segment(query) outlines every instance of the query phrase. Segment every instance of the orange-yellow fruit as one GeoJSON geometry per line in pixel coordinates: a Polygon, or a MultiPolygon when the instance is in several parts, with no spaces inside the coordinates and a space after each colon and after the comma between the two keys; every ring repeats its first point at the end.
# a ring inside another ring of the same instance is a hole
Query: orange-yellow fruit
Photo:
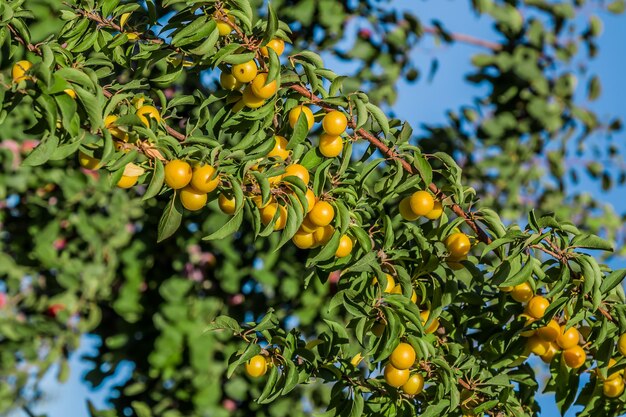
{"type": "Polygon", "coordinates": [[[247,83],[253,80],[256,76],[258,72],[257,63],[253,60],[244,63],[233,65],[231,72],[235,79],[242,83],[247,83]]]}
{"type": "Polygon", "coordinates": [[[123,175],[118,182],[117,185],[120,188],[127,189],[133,186],[137,183],[138,179],[138,176],[127,176],[123,175]]]}
{"type": "MultiPolygon", "coordinates": [[[[392,292],[396,286],[394,278],[390,275],[389,274],[385,274],[387,281],[386,287],[383,290],[384,293],[392,293],[392,292]]],[[[377,277],[374,277],[374,278],[372,282],[373,284],[377,284],[378,282],[377,277]]]]}
{"type": "Polygon", "coordinates": [[[33,64],[26,60],[21,60],[14,64],[12,68],[12,78],[13,82],[18,83],[22,81],[29,80],[33,78],[25,74],[32,68],[33,64]]]}
{"type": "Polygon", "coordinates": [[[230,91],[239,90],[243,84],[239,81],[230,73],[223,71],[220,75],[220,83],[222,87],[223,88],[230,91]]]}
{"type": "Polygon", "coordinates": [[[540,356],[543,362],[548,363],[550,363],[559,351],[559,348],[557,344],[549,341],[549,345],[547,350],[546,353],[540,356]]]}
{"type": "Polygon", "coordinates": [[[335,255],[336,257],[341,258],[348,256],[351,252],[353,247],[353,243],[351,238],[347,235],[343,235],[340,239],[338,248],[337,249],[335,255]]]}
{"type": "Polygon", "coordinates": [[[530,299],[524,311],[531,316],[537,319],[541,319],[545,315],[545,311],[546,311],[550,304],[548,300],[542,296],[535,296],[530,299]]]}
{"type": "Polygon", "coordinates": [[[625,333],[621,335],[620,334],[617,345],[618,351],[624,356],[626,356],[626,333],[625,333]]]}
{"type": "MultiPolygon", "coordinates": [[[[527,314],[521,314],[520,317],[525,319],[525,327],[526,327],[532,324],[536,319],[532,317],[527,314]]],[[[536,330],[532,329],[528,329],[530,330],[523,331],[519,334],[523,337],[530,337],[536,334],[536,330]]]]}
{"type": "Polygon", "coordinates": [[[327,226],[331,223],[335,215],[333,206],[329,203],[325,201],[318,201],[308,215],[308,217],[313,224],[319,227],[327,226]]]}
{"type": "Polygon", "coordinates": [[[410,207],[414,214],[420,216],[424,216],[430,212],[434,209],[434,199],[431,194],[426,191],[418,191],[413,193],[410,197],[410,207]]]}
{"type": "Polygon", "coordinates": [[[307,203],[307,208],[306,213],[310,213],[314,206],[317,201],[317,199],[315,195],[311,189],[307,189],[307,193],[306,191],[305,196],[307,203]]]}
{"type": "Polygon", "coordinates": [[[325,133],[320,136],[319,149],[320,153],[326,157],[331,158],[336,157],[342,153],[343,147],[343,142],[341,136],[335,136],[325,133]]]}
{"type": "Polygon", "coordinates": [[[315,245],[316,241],[313,233],[308,233],[300,231],[297,231],[292,238],[292,242],[300,249],[307,249],[311,248],[315,245]]]}
{"type": "Polygon", "coordinates": [[[384,378],[387,383],[388,384],[393,387],[398,388],[405,384],[409,380],[410,374],[409,369],[400,370],[396,368],[391,364],[387,364],[384,369],[384,378]]]}
{"type": "Polygon", "coordinates": [[[236,207],[235,202],[235,198],[229,198],[224,194],[220,194],[218,198],[218,204],[220,209],[226,214],[227,214],[231,215],[235,213],[235,209],[236,207]]]}
{"type": "Polygon", "coordinates": [[[420,374],[416,373],[416,374],[411,375],[407,382],[401,386],[404,393],[411,396],[420,394],[422,392],[424,385],[424,377],[420,374]]]}
{"type": "Polygon", "coordinates": [[[550,320],[547,325],[536,330],[537,336],[546,341],[552,342],[556,341],[557,338],[561,332],[559,324],[554,320],[550,320]]]}
{"type": "Polygon", "coordinates": [[[607,372],[607,377],[605,378],[604,379],[598,369],[596,369],[596,372],[599,378],[603,380],[610,380],[619,378],[623,378],[624,373],[623,369],[616,372],[611,370],[611,369],[617,362],[615,359],[611,358],[609,360],[607,372]]]}
{"type": "Polygon", "coordinates": [[[467,235],[461,232],[456,232],[447,237],[444,243],[449,253],[452,258],[457,259],[461,258],[467,255],[471,247],[470,241],[467,235]]]}
{"type": "Polygon", "coordinates": [[[255,95],[252,91],[251,87],[248,84],[244,90],[241,100],[246,107],[254,109],[261,107],[265,104],[265,99],[259,97],[255,95]]]}
{"type": "Polygon", "coordinates": [[[154,106],[146,105],[139,108],[136,113],[139,118],[144,125],[149,128],[150,126],[150,121],[147,119],[154,119],[158,123],[162,120],[159,112],[154,106]]]}
{"type": "MultiPolygon", "coordinates": [[[[214,19],[216,22],[217,27],[219,35],[223,37],[228,35],[232,32],[233,28],[227,23],[223,21],[217,19],[214,14],[214,19]]],[[[229,21],[234,23],[234,17],[228,14],[229,13],[229,9],[224,8],[222,11],[224,15],[229,21]]]]}
{"type": "Polygon", "coordinates": [[[431,220],[435,220],[439,218],[443,213],[443,206],[441,202],[439,201],[434,201],[434,206],[432,210],[425,215],[425,217],[431,220]]]}
{"type": "Polygon", "coordinates": [[[334,136],[338,136],[344,133],[347,127],[348,122],[346,117],[343,112],[338,111],[334,110],[327,113],[324,117],[322,121],[322,126],[324,131],[329,135],[334,136]]]}
{"type": "Polygon", "coordinates": [[[260,209],[264,208],[265,207],[270,204],[275,202],[275,199],[272,197],[270,197],[266,203],[263,203],[262,196],[258,195],[252,197],[252,200],[256,206],[260,209]]]}
{"type": "Polygon", "coordinates": [[[64,90],[64,93],[71,97],[72,99],[76,100],[77,96],[76,92],[72,89],[69,88],[64,90]]]}
{"type": "Polygon", "coordinates": [[[270,40],[266,46],[260,48],[260,51],[263,56],[268,57],[269,55],[268,48],[270,48],[274,50],[279,57],[283,54],[285,48],[285,44],[283,40],[275,38],[275,39],[270,40]]]}
{"type": "Polygon", "coordinates": [[[579,341],[580,335],[577,329],[573,327],[568,328],[570,329],[565,330],[564,324],[561,328],[560,333],[556,340],[557,344],[563,349],[568,349],[573,347],[577,345],[579,341]]]}
{"type": "Polygon", "coordinates": [[[526,344],[527,350],[533,353],[538,356],[545,355],[548,351],[550,347],[550,342],[540,339],[539,337],[533,336],[528,339],[526,344]]]}
{"type": "Polygon", "coordinates": [[[399,210],[400,214],[404,220],[411,221],[417,220],[420,217],[417,215],[412,211],[410,203],[411,197],[407,196],[408,197],[403,198],[400,203],[399,206],[399,210]]]}
{"type": "Polygon", "coordinates": [[[303,105],[299,105],[290,110],[288,117],[290,126],[294,129],[299,118],[301,113],[305,113],[304,114],[306,118],[309,130],[311,130],[314,124],[314,116],[312,111],[308,107],[303,105]]]}
{"type": "Polygon", "coordinates": [[[120,139],[124,141],[128,141],[128,134],[115,125],[115,121],[119,118],[115,115],[109,115],[105,117],[104,122],[105,127],[110,133],[114,137],[120,139]]]}
{"type": "Polygon", "coordinates": [[[216,189],[220,182],[219,175],[216,175],[216,170],[212,166],[208,165],[204,165],[194,169],[191,180],[191,186],[198,191],[202,193],[209,193],[216,189]]]}
{"type": "Polygon", "coordinates": [[[267,154],[267,157],[275,157],[284,160],[288,158],[290,153],[287,149],[288,143],[287,139],[282,136],[274,136],[275,142],[274,148],[267,154]]]}
{"type": "Polygon", "coordinates": [[[414,349],[411,345],[407,343],[401,342],[396,347],[391,354],[389,358],[389,362],[397,369],[402,370],[410,368],[415,363],[416,357],[416,353],[414,349]]]}
{"type": "Polygon", "coordinates": [[[271,222],[275,215],[278,210],[279,214],[274,225],[274,230],[281,230],[285,227],[287,219],[287,211],[285,207],[276,203],[271,203],[264,207],[261,211],[261,219],[263,224],[267,225],[271,222]]]}
{"type": "Polygon", "coordinates": [[[275,95],[278,87],[276,79],[269,83],[267,83],[268,73],[259,73],[253,80],[250,85],[253,94],[258,97],[263,99],[267,99],[275,95]]]}
{"type": "Polygon", "coordinates": [[[335,231],[334,227],[331,225],[327,225],[322,227],[316,227],[313,233],[315,239],[316,245],[325,245],[332,237],[335,231]]]}
{"type": "Polygon", "coordinates": [[[309,184],[310,176],[308,170],[303,166],[299,164],[292,164],[287,166],[283,175],[283,178],[293,176],[300,178],[305,184],[309,184]]]}
{"type": "MultiPolygon", "coordinates": [[[[431,324],[426,328],[424,330],[425,333],[428,334],[434,333],[439,327],[440,325],[439,319],[438,318],[433,320],[431,324]]],[[[420,314],[422,325],[425,325],[428,320],[430,315],[430,311],[429,310],[425,310],[420,312],[420,314]]]]}
{"type": "Polygon", "coordinates": [[[205,206],[208,199],[207,194],[199,191],[190,186],[188,186],[182,189],[181,189],[179,194],[181,203],[187,210],[191,211],[195,211],[199,210],[205,206]]]}
{"type": "Polygon", "coordinates": [[[576,369],[582,366],[586,359],[586,354],[582,347],[577,345],[563,350],[563,359],[566,364],[571,368],[576,369]]]}
{"type": "Polygon", "coordinates": [[[524,282],[524,283],[514,286],[513,290],[510,292],[511,296],[515,301],[520,302],[526,302],[530,300],[533,296],[534,292],[532,288],[528,282],[524,282]]]}
{"type": "Polygon", "coordinates": [[[417,295],[415,291],[416,290],[413,290],[411,295],[410,299],[413,303],[417,303],[418,299],[417,295]]]}
{"type": "Polygon", "coordinates": [[[318,228],[319,227],[312,223],[309,217],[310,216],[306,216],[302,223],[300,227],[301,230],[307,233],[315,233],[318,228]]]}
{"type": "Polygon", "coordinates": [[[254,355],[245,365],[245,370],[248,376],[255,378],[263,376],[267,371],[267,362],[265,358],[261,355],[254,355]]]}
{"type": "Polygon", "coordinates": [[[165,182],[170,188],[175,189],[181,189],[188,185],[192,178],[193,172],[191,166],[187,162],[180,160],[172,160],[165,165],[164,173],[165,175],[165,182]]]}
{"type": "Polygon", "coordinates": [[[98,169],[100,164],[100,160],[96,158],[90,156],[81,151],[80,150],[78,154],[79,164],[86,169],[90,170],[94,170],[98,169]]]}
{"type": "Polygon", "coordinates": [[[622,395],[624,391],[625,385],[623,378],[617,378],[615,379],[607,380],[603,382],[603,393],[606,397],[611,398],[616,398],[622,395]]]}

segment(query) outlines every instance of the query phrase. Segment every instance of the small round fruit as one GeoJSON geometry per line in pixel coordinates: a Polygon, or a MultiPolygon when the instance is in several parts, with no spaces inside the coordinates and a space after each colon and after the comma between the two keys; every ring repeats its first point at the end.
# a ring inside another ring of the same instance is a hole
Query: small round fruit
{"type": "Polygon", "coordinates": [[[138,179],[138,176],[129,176],[123,175],[118,182],[117,185],[120,188],[127,189],[133,186],[137,183],[138,179]]]}
{"type": "Polygon", "coordinates": [[[393,387],[398,388],[405,384],[409,380],[410,374],[408,369],[401,370],[396,368],[390,363],[385,366],[384,371],[384,378],[387,383],[388,384],[393,387]]]}
{"type": "Polygon", "coordinates": [[[329,203],[325,201],[318,201],[314,206],[310,213],[309,213],[308,217],[313,224],[319,227],[327,226],[331,223],[335,215],[333,206],[329,203]]]}
{"type": "Polygon", "coordinates": [[[564,324],[561,328],[560,333],[556,340],[557,344],[563,349],[568,349],[573,347],[577,345],[579,341],[580,335],[577,329],[573,327],[568,328],[570,329],[565,330],[564,324]]]}
{"type": "Polygon", "coordinates": [[[336,157],[342,153],[343,147],[343,142],[341,136],[335,136],[325,133],[320,136],[319,147],[320,153],[326,157],[331,158],[336,157]]]}
{"type": "Polygon", "coordinates": [[[264,225],[268,225],[272,220],[275,216],[277,211],[279,211],[279,214],[274,225],[274,231],[282,230],[286,226],[287,216],[287,211],[285,207],[276,203],[272,203],[264,207],[261,211],[261,219],[264,225]]]}
{"type": "Polygon", "coordinates": [[[582,347],[577,345],[563,350],[563,359],[566,364],[571,368],[576,369],[581,367],[584,363],[586,359],[586,354],[582,347]]]}
{"type": "Polygon", "coordinates": [[[191,211],[195,211],[199,210],[205,206],[207,202],[208,198],[206,193],[200,192],[190,186],[188,186],[180,190],[180,200],[182,204],[187,210],[191,211]]]}
{"type": "Polygon", "coordinates": [[[276,38],[269,41],[266,46],[260,48],[260,51],[263,56],[268,57],[269,53],[268,48],[270,48],[274,50],[279,57],[283,54],[285,48],[285,44],[283,40],[281,39],[276,38]]]}
{"type": "Polygon", "coordinates": [[[308,170],[303,166],[299,164],[294,164],[287,166],[283,175],[283,178],[293,176],[300,178],[305,184],[309,184],[310,176],[308,170]]]}
{"type": "Polygon", "coordinates": [[[196,190],[202,193],[209,193],[216,189],[220,182],[219,175],[216,175],[216,170],[210,165],[204,165],[194,169],[191,180],[191,186],[196,190]]]}
{"type": "Polygon", "coordinates": [[[548,351],[550,347],[550,342],[545,341],[535,336],[528,338],[526,346],[527,350],[533,353],[538,356],[545,355],[548,351]]]}
{"type": "Polygon", "coordinates": [[[114,137],[120,139],[124,141],[128,141],[128,134],[115,125],[115,121],[119,118],[115,115],[109,115],[105,117],[104,122],[105,127],[110,133],[114,137]]]}
{"type": "Polygon", "coordinates": [[[528,282],[525,282],[518,285],[514,286],[513,290],[510,292],[511,296],[515,301],[520,302],[526,302],[530,300],[533,296],[534,292],[532,288],[528,282]]]}
{"type": "Polygon", "coordinates": [[[100,160],[96,158],[92,157],[81,151],[79,151],[78,156],[79,164],[84,168],[90,170],[95,170],[99,168],[100,160]]]}
{"type": "Polygon", "coordinates": [[[399,211],[401,216],[404,220],[411,221],[417,220],[420,217],[414,213],[411,208],[410,201],[411,198],[408,196],[404,198],[400,201],[399,207],[399,211]]]}
{"type": "Polygon", "coordinates": [[[232,91],[239,90],[243,84],[239,81],[230,73],[223,71],[220,75],[220,83],[222,87],[223,88],[227,90],[232,91]]]}
{"type": "Polygon", "coordinates": [[[410,197],[410,207],[414,214],[420,216],[424,216],[430,212],[434,209],[434,199],[432,195],[426,191],[418,191],[413,193],[410,197]]]}
{"type": "Polygon", "coordinates": [[[603,382],[603,393],[606,397],[611,398],[616,398],[622,395],[624,391],[625,387],[624,378],[616,378],[614,379],[607,380],[603,382]]]}
{"type": "Polygon", "coordinates": [[[317,201],[317,199],[314,193],[311,189],[307,189],[307,193],[306,191],[305,196],[307,203],[307,208],[306,212],[308,215],[313,208],[317,201]]]}
{"type": "Polygon", "coordinates": [[[64,92],[66,94],[74,100],[76,100],[77,96],[76,92],[73,89],[69,88],[67,89],[65,89],[64,92]]]}
{"type": "Polygon", "coordinates": [[[434,208],[424,216],[430,220],[435,220],[439,218],[443,213],[443,206],[441,202],[439,201],[434,201],[434,208]]]}
{"type": "Polygon", "coordinates": [[[229,198],[224,194],[220,194],[218,198],[218,204],[220,209],[226,214],[231,215],[235,213],[235,209],[236,207],[235,202],[235,198],[229,198]]]}
{"type": "MultiPolygon", "coordinates": [[[[233,30],[231,26],[227,23],[223,21],[216,19],[215,19],[219,35],[223,37],[229,35],[232,31],[233,30]]],[[[224,8],[222,11],[224,15],[229,21],[234,22],[234,17],[228,14],[229,10],[224,8]]]]}
{"type": "Polygon", "coordinates": [[[405,394],[412,396],[420,394],[422,392],[424,385],[424,377],[420,374],[416,373],[416,374],[411,375],[409,379],[406,383],[402,385],[402,389],[405,394]]]}
{"type": "Polygon", "coordinates": [[[610,358],[607,369],[607,377],[603,378],[598,370],[596,370],[597,373],[599,378],[605,380],[603,379],[609,380],[619,378],[623,378],[624,373],[623,369],[616,372],[612,371],[611,369],[617,362],[614,358],[610,358]]]}
{"type": "Polygon", "coordinates": [[[180,160],[172,160],[165,165],[164,174],[165,178],[165,182],[170,188],[175,189],[181,189],[188,185],[192,178],[193,172],[191,166],[187,162],[180,160]]]}
{"type": "Polygon", "coordinates": [[[324,117],[322,121],[322,126],[324,131],[329,135],[338,136],[344,133],[347,127],[348,122],[346,117],[343,112],[338,111],[334,110],[327,113],[324,117]]]}
{"type": "Polygon", "coordinates": [[[530,299],[526,307],[526,313],[533,317],[537,319],[541,319],[545,315],[545,311],[546,311],[550,304],[548,300],[542,296],[535,296],[530,299]]]}
{"type": "Polygon", "coordinates": [[[536,330],[537,336],[546,341],[552,342],[556,341],[557,338],[561,332],[559,324],[554,320],[550,320],[547,325],[536,330]]]}
{"type": "Polygon", "coordinates": [[[626,333],[625,333],[621,335],[620,336],[617,343],[618,351],[624,356],[626,356],[626,333]]]}
{"type": "Polygon", "coordinates": [[[278,88],[276,79],[269,83],[267,83],[268,73],[259,73],[253,80],[250,85],[253,94],[258,97],[264,99],[268,99],[276,94],[277,88],[278,88]]]}
{"type": "Polygon", "coordinates": [[[265,99],[257,97],[252,91],[250,86],[248,86],[243,90],[242,101],[246,107],[254,109],[258,108],[264,105],[266,101],[265,99]]]}
{"type": "Polygon", "coordinates": [[[292,238],[294,245],[301,249],[307,249],[311,248],[315,245],[316,241],[313,233],[308,233],[299,231],[294,234],[292,238]]]}
{"type": "Polygon", "coordinates": [[[18,83],[22,81],[33,79],[29,76],[25,74],[32,68],[33,64],[26,60],[21,60],[14,64],[12,68],[12,78],[13,82],[18,83]]]}
{"type": "Polygon", "coordinates": [[[148,128],[150,127],[150,121],[147,119],[154,119],[157,123],[161,121],[161,117],[159,112],[154,106],[146,105],[139,108],[136,113],[139,118],[144,125],[148,128]]]}
{"type": "MultiPolygon", "coordinates": [[[[385,275],[387,282],[386,286],[383,290],[384,293],[392,293],[396,285],[395,282],[394,277],[389,274],[385,274],[385,275]]],[[[378,282],[377,277],[374,277],[372,284],[377,284],[378,282]]]]}
{"type": "Polygon", "coordinates": [[[559,351],[559,347],[555,344],[557,343],[549,342],[549,345],[547,350],[545,354],[541,355],[540,357],[544,363],[550,363],[559,351]]]}
{"type": "Polygon", "coordinates": [[[324,245],[328,243],[335,231],[334,227],[331,224],[326,226],[320,227],[315,228],[314,232],[313,232],[316,244],[317,245],[324,245]]]}
{"type": "MultiPolygon", "coordinates": [[[[433,320],[431,324],[426,328],[424,330],[425,333],[428,334],[434,333],[439,327],[440,325],[439,319],[438,318],[433,320]]],[[[420,316],[422,324],[423,325],[425,325],[428,320],[430,315],[430,311],[429,310],[425,310],[420,312],[420,316]]]]}
{"type": "Polygon", "coordinates": [[[396,284],[392,290],[391,291],[392,294],[403,294],[402,288],[400,284],[396,284]]]}
{"type": "Polygon", "coordinates": [[[397,369],[402,370],[410,368],[415,363],[416,357],[416,353],[414,349],[409,343],[400,342],[392,352],[389,358],[389,362],[397,369]]]}
{"type": "Polygon", "coordinates": [[[282,136],[274,136],[275,142],[274,148],[267,154],[267,157],[275,157],[280,159],[285,160],[289,157],[290,152],[286,149],[288,145],[287,139],[282,136]]]}
{"type": "Polygon", "coordinates": [[[275,202],[275,199],[271,196],[266,203],[263,203],[263,200],[261,195],[257,195],[253,197],[252,196],[252,200],[257,207],[257,208],[261,209],[265,207],[270,204],[275,202]]]}
{"type": "MultiPolygon", "coordinates": [[[[519,318],[525,319],[525,322],[524,326],[527,327],[531,325],[532,323],[536,321],[536,319],[524,313],[525,314],[520,314],[519,318]]],[[[520,332],[521,337],[530,337],[534,335],[535,335],[536,331],[535,329],[531,329],[520,332]]]]}
{"type": "Polygon", "coordinates": [[[461,258],[467,255],[471,247],[470,241],[467,235],[461,232],[456,232],[447,237],[445,241],[445,245],[452,258],[457,259],[461,258]]]}
{"type": "Polygon", "coordinates": [[[302,112],[306,118],[309,130],[311,130],[314,124],[314,116],[312,111],[307,107],[303,105],[300,105],[290,110],[288,117],[290,126],[294,129],[299,118],[302,112]]]}
{"type": "Polygon", "coordinates": [[[263,376],[267,371],[267,362],[264,356],[260,355],[254,355],[245,365],[245,370],[248,376],[255,378],[263,376]]]}
{"type": "Polygon", "coordinates": [[[300,227],[301,230],[307,233],[312,233],[316,232],[317,229],[318,231],[318,226],[317,226],[311,222],[309,216],[306,216],[302,223],[300,227]]]}
{"type": "Polygon", "coordinates": [[[243,63],[237,64],[232,67],[231,73],[239,82],[243,83],[247,83],[251,81],[256,77],[258,70],[256,62],[253,60],[243,63]]]}
{"type": "Polygon", "coordinates": [[[342,258],[348,256],[351,252],[353,247],[353,243],[351,238],[347,235],[343,235],[340,239],[338,248],[337,249],[335,255],[338,258],[342,258]]]}

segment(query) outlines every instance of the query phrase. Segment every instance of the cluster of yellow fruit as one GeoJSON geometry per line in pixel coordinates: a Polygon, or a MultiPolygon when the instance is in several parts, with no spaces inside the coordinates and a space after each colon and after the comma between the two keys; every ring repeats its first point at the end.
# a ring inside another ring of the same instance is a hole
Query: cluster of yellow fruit
{"type": "MultiPolygon", "coordinates": [[[[597,372],[598,377],[603,380],[603,391],[604,395],[610,398],[615,398],[621,396],[625,389],[624,370],[614,371],[612,373],[611,368],[618,362],[612,358],[609,361],[608,366],[607,377],[603,379],[600,373],[598,369],[597,372]]],[[[624,357],[626,357],[626,333],[618,337],[617,348],[620,354],[624,357]]]]}
{"type": "Polygon", "coordinates": [[[393,351],[389,358],[389,362],[384,369],[384,379],[389,385],[395,388],[400,388],[406,394],[410,396],[417,395],[422,392],[424,385],[424,379],[422,375],[416,372],[412,373],[410,369],[415,363],[416,359],[416,353],[413,347],[409,343],[401,342],[393,351]]]}
{"type": "Polygon", "coordinates": [[[219,184],[220,180],[215,169],[209,164],[195,166],[193,170],[190,164],[181,160],[173,160],[165,165],[164,179],[166,184],[171,188],[175,190],[179,190],[179,196],[181,203],[187,210],[196,211],[200,209],[206,205],[208,198],[207,194],[216,189],[219,184]]]}

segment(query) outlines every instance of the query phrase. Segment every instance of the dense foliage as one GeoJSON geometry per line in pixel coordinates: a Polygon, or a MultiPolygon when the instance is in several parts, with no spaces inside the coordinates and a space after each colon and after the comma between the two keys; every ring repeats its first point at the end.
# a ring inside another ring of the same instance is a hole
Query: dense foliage
{"type": "MultiPolygon", "coordinates": [[[[215,1],[165,0],[161,2],[0,0],[0,162],[1,245],[0,260],[0,411],[27,405],[41,394],[28,385],[57,363],[61,382],[68,376],[67,358],[87,331],[104,340],[87,380],[97,386],[126,359],[135,365],[131,378],[120,389],[112,410],[90,410],[93,415],[262,415],[459,415],[524,416],[538,413],[535,396],[544,387],[530,353],[550,364],[547,391],[554,391],[561,411],[576,403],[585,406],[580,415],[623,415],[626,317],[622,284],[626,270],[613,271],[602,263],[621,224],[619,217],[589,197],[572,195],[566,184],[568,159],[591,142],[599,154],[621,161],[611,135],[621,127],[618,120],[602,120],[581,104],[577,76],[587,82],[588,99],[598,98],[601,84],[581,66],[574,74],[570,64],[595,56],[602,23],[595,14],[580,27],[580,13],[591,6],[622,13],[625,2],[473,1],[474,11],[491,17],[501,41],[496,43],[448,32],[439,21],[426,26],[415,16],[372,1],[215,1]],[[419,138],[408,123],[388,117],[399,80],[416,81],[420,73],[411,50],[426,35],[479,48],[469,82],[490,84],[490,95],[449,115],[449,126],[429,126],[419,138]],[[358,63],[357,71],[347,78],[328,69],[319,53],[358,63]],[[582,372],[591,372],[590,381],[579,391],[582,372]],[[344,47],[355,31],[354,45],[344,47]]],[[[585,168],[608,189],[617,181],[591,160],[585,168]]]]}

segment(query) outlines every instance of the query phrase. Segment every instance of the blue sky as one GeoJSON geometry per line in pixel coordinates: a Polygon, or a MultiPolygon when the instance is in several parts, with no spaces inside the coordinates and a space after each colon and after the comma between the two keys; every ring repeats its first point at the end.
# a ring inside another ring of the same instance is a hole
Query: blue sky
{"type": "MultiPolygon", "coordinates": [[[[423,74],[427,73],[432,57],[439,59],[439,69],[432,83],[422,80],[415,84],[401,83],[399,87],[399,99],[394,109],[398,117],[408,121],[416,128],[422,123],[444,122],[445,110],[458,108],[480,93],[478,89],[464,82],[463,74],[470,70],[470,57],[479,50],[475,47],[459,45],[439,47],[426,39],[413,53],[414,60],[419,63],[423,74]]],[[[98,390],[93,391],[80,380],[88,369],[89,363],[81,361],[81,356],[93,351],[99,342],[96,337],[84,337],[82,348],[73,354],[70,361],[71,376],[67,384],[61,385],[56,382],[56,370],[49,373],[42,383],[47,399],[33,408],[35,412],[47,413],[51,417],[87,417],[86,403],[88,398],[98,407],[104,407],[107,393],[115,383],[124,379],[133,368],[129,363],[98,390]]],[[[602,116],[617,115],[626,121],[626,107],[623,100],[626,95],[626,83],[624,79],[626,72],[626,17],[601,15],[605,23],[603,35],[600,39],[600,57],[590,64],[591,71],[600,75],[604,87],[601,98],[591,107],[602,116]]],[[[432,18],[440,18],[448,29],[473,35],[480,38],[491,39],[495,37],[487,19],[478,19],[469,11],[469,0],[439,0],[433,1],[395,0],[393,6],[413,11],[426,23],[432,18]]],[[[606,194],[600,190],[597,184],[585,178],[577,187],[605,201],[613,204],[618,212],[626,212],[626,200],[620,197],[621,189],[606,194]]],[[[542,416],[546,417],[559,415],[552,396],[546,395],[541,398],[542,416]]],[[[328,66],[340,74],[344,65],[333,60],[327,60],[328,66]]],[[[12,413],[10,417],[26,417],[25,412],[12,413]]],[[[573,410],[566,416],[574,416],[573,410]]]]}

